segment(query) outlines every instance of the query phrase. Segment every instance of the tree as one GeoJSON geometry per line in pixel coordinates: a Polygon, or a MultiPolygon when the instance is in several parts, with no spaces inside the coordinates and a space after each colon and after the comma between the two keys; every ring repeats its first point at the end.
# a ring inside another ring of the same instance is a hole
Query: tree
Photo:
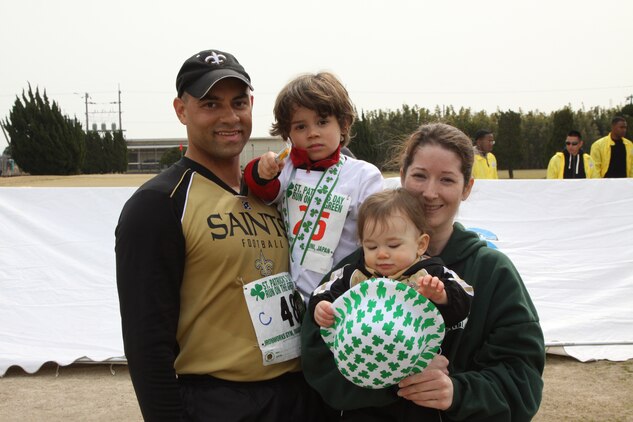
{"type": "Polygon", "coordinates": [[[546,146],[546,150],[544,152],[544,156],[549,158],[557,151],[561,150],[568,133],[571,130],[577,130],[574,124],[574,117],[570,107],[564,107],[564,108],[553,113],[552,118],[552,129],[549,141],[546,146]]]}
{"type": "Polygon", "coordinates": [[[24,171],[34,175],[51,174],[66,175],[79,173],[84,157],[85,149],[84,134],[80,123],[75,119],[70,119],[62,114],[56,102],[50,103],[45,91],[41,96],[37,87],[34,95],[29,83],[28,96],[22,91],[22,99],[17,97],[9,116],[2,124],[6,129],[10,138],[9,144],[13,158],[18,166],[24,171]]]}
{"type": "Polygon", "coordinates": [[[574,113],[574,128],[580,132],[583,140],[583,150],[588,153],[593,142],[601,137],[599,130],[595,122],[594,116],[592,111],[579,110],[574,113]]]}
{"type": "Polygon", "coordinates": [[[113,139],[113,160],[112,171],[118,173],[126,173],[128,166],[128,161],[127,144],[121,130],[114,132],[113,139]]]}
{"type": "Polygon", "coordinates": [[[611,120],[613,116],[617,114],[617,110],[611,109],[607,109],[600,107],[595,107],[590,110],[594,123],[598,130],[598,136],[601,137],[606,136],[610,132],[611,126],[611,120]]]}
{"type": "Polygon", "coordinates": [[[349,147],[357,158],[364,160],[368,162],[375,163],[378,155],[377,147],[375,137],[371,129],[371,123],[369,118],[365,116],[363,111],[360,116],[354,123],[351,130],[352,138],[349,147]]]}
{"type": "Polygon", "coordinates": [[[361,114],[360,118],[354,123],[353,130],[354,136],[350,148],[358,158],[372,163],[382,170],[397,170],[392,159],[399,145],[406,136],[418,128],[422,121],[428,114],[428,110],[403,105],[401,109],[395,111],[389,110],[385,111],[379,110],[361,114]]]}
{"type": "Polygon", "coordinates": [[[381,170],[384,166],[388,157],[387,151],[390,139],[390,128],[388,127],[391,123],[387,116],[392,112],[379,110],[375,112],[363,113],[359,119],[354,123],[352,131],[353,136],[350,148],[358,158],[374,164],[381,170]]]}
{"type": "Polygon", "coordinates": [[[619,113],[621,115],[625,117],[633,117],[633,104],[628,104],[624,106],[623,106],[619,113]]]}
{"type": "Polygon", "coordinates": [[[509,173],[509,178],[513,179],[513,171],[517,163],[521,162],[522,157],[521,138],[521,115],[513,111],[509,111],[499,113],[498,126],[498,133],[496,137],[495,153],[499,158],[498,162],[502,163],[504,167],[508,169],[509,173]]]}
{"type": "Polygon", "coordinates": [[[546,145],[551,136],[551,120],[549,116],[544,113],[537,110],[538,111],[531,111],[523,115],[521,119],[521,134],[524,141],[525,149],[525,154],[521,163],[517,168],[526,169],[539,169],[546,168],[549,162],[550,157],[545,155],[546,145]]]}
{"type": "Polygon", "coordinates": [[[372,163],[382,170],[397,170],[395,152],[401,141],[422,124],[441,121],[457,127],[472,138],[478,129],[490,129],[495,135],[497,142],[493,152],[499,159],[500,168],[508,168],[512,178],[514,169],[545,169],[554,152],[561,149],[567,133],[570,129],[580,130],[584,141],[584,150],[588,152],[593,141],[607,134],[610,129],[610,120],[615,115],[623,115],[633,129],[633,105],[609,109],[597,107],[587,110],[572,111],[570,106],[549,114],[538,111],[498,112],[489,115],[483,111],[474,112],[467,108],[461,108],[456,112],[453,106],[436,107],[432,110],[404,105],[399,110],[374,110],[362,112],[353,129],[354,137],[350,147],[358,158],[372,163]]]}
{"type": "Polygon", "coordinates": [[[85,140],[86,146],[86,152],[84,161],[81,170],[85,174],[101,174],[106,173],[106,163],[103,156],[103,146],[102,139],[96,131],[91,131],[86,134],[85,140]]]}
{"type": "Polygon", "coordinates": [[[163,168],[168,167],[179,161],[188,148],[184,147],[181,153],[180,147],[174,147],[169,149],[163,153],[159,161],[160,167],[163,168]]]}
{"type": "Polygon", "coordinates": [[[89,131],[86,137],[86,153],[84,162],[81,169],[84,174],[123,173],[127,171],[127,146],[120,130],[113,133],[109,132],[105,132],[102,136],[96,131],[89,131]]]}

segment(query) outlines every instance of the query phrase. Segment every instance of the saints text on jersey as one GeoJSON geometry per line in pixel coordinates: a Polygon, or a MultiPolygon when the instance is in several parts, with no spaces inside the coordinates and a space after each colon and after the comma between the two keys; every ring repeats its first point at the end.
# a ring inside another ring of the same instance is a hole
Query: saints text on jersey
{"type": "Polygon", "coordinates": [[[239,231],[238,236],[256,237],[262,234],[272,235],[281,238],[285,238],[286,234],[282,220],[275,214],[261,213],[253,214],[246,212],[229,212],[221,214],[212,214],[207,217],[207,222],[208,226],[211,230],[211,235],[213,240],[225,239],[227,237],[234,237],[236,232],[239,231]]]}

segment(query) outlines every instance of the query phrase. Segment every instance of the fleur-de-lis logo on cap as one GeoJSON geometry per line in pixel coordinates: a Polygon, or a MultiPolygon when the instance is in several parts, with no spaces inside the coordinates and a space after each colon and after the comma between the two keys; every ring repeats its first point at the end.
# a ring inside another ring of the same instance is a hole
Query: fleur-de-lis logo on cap
{"type": "Polygon", "coordinates": [[[226,59],[226,56],[222,54],[218,54],[214,51],[210,56],[205,57],[204,61],[207,63],[218,65],[222,64],[226,59]]]}

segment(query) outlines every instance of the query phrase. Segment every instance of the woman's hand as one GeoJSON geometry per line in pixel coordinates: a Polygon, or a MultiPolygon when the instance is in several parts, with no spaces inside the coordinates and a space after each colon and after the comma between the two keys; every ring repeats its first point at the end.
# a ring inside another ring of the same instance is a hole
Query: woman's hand
{"type": "Polygon", "coordinates": [[[400,388],[397,395],[413,402],[417,405],[442,410],[446,410],[452,405],[453,399],[453,385],[448,373],[448,360],[443,355],[437,355],[425,369],[420,373],[415,374],[403,379],[398,385],[400,388]]]}

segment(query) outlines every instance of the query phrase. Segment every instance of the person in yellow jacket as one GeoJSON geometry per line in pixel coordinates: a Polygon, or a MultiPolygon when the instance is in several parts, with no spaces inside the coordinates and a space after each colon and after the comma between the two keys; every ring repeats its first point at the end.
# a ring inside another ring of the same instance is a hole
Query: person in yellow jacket
{"type": "Polygon", "coordinates": [[[491,153],[495,142],[493,132],[482,129],[475,132],[475,157],[472,172],[472,177],[476,179],[498,179],[497,166],[496,157],[491,153]]]}
{"type": "Polygon", "coordinates": [[[591,156],[594,162],[600,178],[618,178],[633,177],[633,142],[625,138],[627,127],[627,122],[624,117],[616,116],[611,120],[611,130],[608,135],[595,141],[591,147],[591,156]]]}
{"type": "Polygon", "coordinates": [[[595,165],[590,155],[586,153],[582,150],[583,143],[580,132],[573,130],[566,135],[565,147],[562,152],[557,152],[550,160],[547,170],[547,179],[565,179],[588,178],[598,178],[600,177],[596,170],[595,165]]]}

